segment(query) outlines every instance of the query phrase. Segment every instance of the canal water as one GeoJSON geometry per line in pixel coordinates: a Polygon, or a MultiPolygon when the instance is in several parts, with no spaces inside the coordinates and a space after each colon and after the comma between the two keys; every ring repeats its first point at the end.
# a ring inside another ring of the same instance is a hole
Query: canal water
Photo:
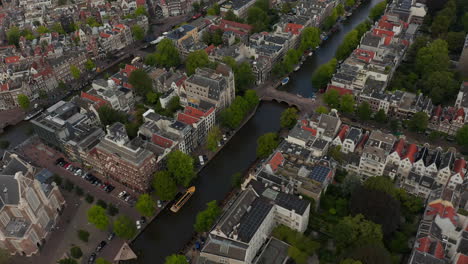
{"type": "MultiPolygon", "coordinates": [[[[159,215],[133,243],[132,247],[138,255],[137,263],[146,264],[156,264],[163,263],[166,256],[179,252],[192,236],[194,231],[193,226],[197,213],[205,208],[206,203],[213,200],[222,200],[231,189],[231,178],[234,173],[245,171],[255,161],[256,151],[256,139],[264,133],[280,130],[279,122],[280,114],[287,106],[269,102],[262,102],[255,115],[231,140],[218,154],[199,174],[197,179],[194,183],[197,189],[194,195],[184,207],[176,215],[167,210],[159,215]]],[[[367,19],[369,10],[381,0],[364,0],[365,2],[340,26],[340,30],[330,37],[314,55],[305,62],[300,70],[292,74],[290,83],[284,88],[289,92],[309,97],[314,91],[311,82],[311,77],[316,68],[334,57],[337,48],[347,33],[360,23],[367,19]]]]}
{"type": "Polygon", "coordinates": [[[314,55],[306,60],[299,71],[295,72],[290,75],[290,80],[288,84],[282,87],[281,89],[295,94],[299,94],[304,97],[310,97],[318,90],[312,85],[311,80],[313,72],[321,65],[334,58],[339,45],[341,44],[346,34],[355,28],[359,24],[366,20],[370,10],[373,6],[382,0],[361,0],[364,2],[354,11],[352,16],[347,18],[339,27],[339,30],[330,36],[327,40],[323,42],[320,48],[314,52],[314,55]]]}

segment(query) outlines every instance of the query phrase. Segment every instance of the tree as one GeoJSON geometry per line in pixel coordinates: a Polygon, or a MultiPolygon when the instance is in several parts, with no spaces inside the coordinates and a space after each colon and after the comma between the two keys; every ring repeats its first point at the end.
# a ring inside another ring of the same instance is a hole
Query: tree
{"type": "Polygon", "coordinates": [[[277,148],[279,143],[278,135],[275,133],[270,132],[263,135],[258,138],[257,143],[257,157],[260,158],[265,158],[269,156],[273,151],[273,150],[277,148]]]}
{"type": "Polygon", "coordinates": [[[61,259],[56,263],[63,264],[77,264],[79,263],[75,260],[71,258],[63,258],[65,259],[61,259]]]}
{"type": "Polygon", "coordinates": [[[170,200],[174,199],[174,198],[177,193],[177,187],[175,182],[168,171],[159,171],[155,173],[153,180],[153,187],[155,190],[157,196],[162,200],[170,200]]]}
{"type": "Polygon", "coordinates": [[[166,68],[174,67],[178,66],[180,63],[180,58],[178,50],[174,45],[174,44],[170,39],[164,38],[157,46],[156,51],[154,54],[154,61],[155,59],[157,65],[163,67],[168,67],[166,68]]]}
{"type": "Polygon", "coordinates": [[[119,209],[116,207],[111,203],[109,203],[109,206],[107,208],[107,212],[110,216],[114,216],[118,214],[119,213],[119,209]]]}
{"type": "Polygon", "coordinates": [[[99,206],[100,206],[105,209],[107,208],[107,206],[106,202],[100,199],[97,199],[99,200],[95,203],[99,206]]]}
{"type": "Polygon", "coordinates": [[[369,18],[374,21],[377,21],[384,12],[387,4],[387,2],[386,0],[379,3],[372,8],[369,13],[369,18]]]}
{"type": "Polygon", "coordinates": [[[136,8],[134,12],[135,16],[148,16],[148,13],[145,7],[144,6],[140,6],[136,8]]]}
{"type": "Polygon", "coordinates": [[[207,138],[207,142],[206,147],[211,151],[216,151],[218,147],[218,143],[219,143],[222,137],[221,131],[218,126],[214,126],[208,133],[207,138]]]}
{"type": "Polygon", "coordinates": [[[253,26],[252,32],[254,33],[258,32],[265,31],[268,29],[269,19],[268,14],[262,8],[255,6],[252,7],[247,10],[247,23],[252,26],[253,26]]]}
{"type": "Polygon", "coordinates": [[[336,56],[337,60],[343,60],[347,58],[354,50],[359,44],[360,39],[358,30],[353,30],[346,34],[346,35],[342,43],[338,48],[336,52],[336,56]]]}
{"type": "Polygon", "coordinates": [[[366,121],[370,119],[372,114],[372,111],[370,107],[369,103],[368,103],[364,101],[358,107],[356,111],[356,113],[358,117],[361,121],[366,121]]]}
{"type": "Polygon", "coordinates": [[[89,16],[86,20],[86,24],[87,24],[91,27],[98,27],[102,25],[97,21],[95,17],[90,16],[90,18],[89,16]]]}
{"type": "Polygon", "coordinates": [[[105,209],[100,206],[96,205],[94,205],[89,209],[87,213],[88,221],[89,222],[95,225],[95,227],[101,230],[105,230],[108,226],[109,225],[109,221],[108,217],[105,212],[105,209]]]}
{"type": "Polygon", "coordinates": [[[398,227],[400,219],[400,203],[390,195],[380,190],[369,189],[361,187],[352,193],[350,205],[350,211],[353,215],[360,214],[364,215],[366,219],[370,220],[382,227],[383,234],[387,236],[394,232],[398,227]]]}
{"type": "Polygon", "coordinates": [[[408,241],[408,237],[402,232],[397,231],[392,235],[393,239],[390,242],[388,247],[391,252],[400,253],[404,254],[409,252],[408,241]]]}
{"type": "Polygon", "coordinates": [[[137,24],[136,24],[132,26],[131,29],[133,37],[135,40],[140,41],[144,39],[145,35],[144,29],[140,26],[137,24]]]}
{"type": "Polygon", "coordinates": [[[85,69],[89,71],[94,70],[92,69],[96,68],[96,64],[90,59],[88,59],[85,63],[85,69]]]}
{"type": "Polygon", "coordinates": [[[323,99],[324,101],[329,107],[337,109],[339,107],[340,103],[340,95],[338,91],[333,89],[334,90],[329,90],[324,94],[323,99]]]}
{"type": "Polygon", "coordinates": [[[194,71],[198,68],[207,67],[210,63],[210,61],[207,54],[205,50],[199,50],[192,52],[188,55],[185,63],[188,76],[189,75],[191,75],[196,72],[194,71]]]}
{"type": "Polygon", "coordinates": [[[448,32],[450,27],[456,19],[456,5],[455,1],[447,1],[447,2],[442,10],[438,12],[434,19],[433,20],[431,26],[432,35],[435,37],[439,37],[444,35],[448,32]]]}
{"type": "Polygon", "coordinates": [[[97,258],[95,263],[98,264],[110,264],[112,263],[108,261],[103,258],[99,257],[101,258],[97,258]]]}
{"type": "Polygon", "coordinates": [[[11,256],[10,253],[6,250],[2,248],[0,248],[0,264],[7,264],[11,263],[11,258],[10,260],[11,256]]]}
{"type": "Polygon", "coordinates": [[[288,256],[292,258],[297,264],[303,264],[307,263],[308,255],[304,252],[300,250],[294,246],[290,246],[288,250],[288,256]]]}
{"type": "Polygon", "coordinates": [[[340,110],[344,113],[353,113],[354,111],[354,107],[355,103],[354,96],[351,94],[346,94],[341,97],[340,108],[340,110]]]}
{"type": "Polygon", "coordinates": [[[43,25],[41,25],[37,27],[36,31],[40,34],[42,34],[49,33],[49,29],[45,26],[43,25]]]}
{"type": "Polygon", "coordinates": [[[408,124],[408,128],[413,131],[418,132],[424,132],[426,129],[428,125],[428,122],[429,118],[427,114],[423,112],[416,112],[410,120],[408,124]]]}
{"type": "Polygon", "coordinates": [[[118,237],[122,238],[127,240],[132,238],[136,235],[137,229],[134,221],[125,215],[121,215],[114,221],[113,226],[113,230],[118,237]]]}
{"type": "Polygon", "coordinates": [[[392,181],[389,177],[379,176],[375,176],[377,177],[371,177],[367,179],[364,183],[364,186],[366,189],[375,190],[387,193],[393,197],[396,197],[397,193],[396,194],[396,189],[392,181]]]}
{"type": "Polygon", "coordinates": [[[327,114],[329,111],[327,107],[323,106],[320,106],[316,108],[315,111],[316,112],[320,114],[327,114]]]}
{"type": "Polygon", "coordinates": [[[236,88],[236,92],[241,92],[245,91],[253,86],[255,83],[256,78],[249,63],[247,62],[242,62],[233,69],[234,70],[235,84],[236,88]]]}
{"type": "Polygon", "coordinates": [[[449,32],[447,35],[446,41],[447,41],[449,51],[453,54],[460,54],[463,48],[465,40],[465,33],[463,32],[449,32]]]}
{"type": "Polygon", "coordinates": [[[192,3],[192,6],[194,10],[196,13],[200,12],[201,8],[201,7],[200,3],[196,2],[192,3]]]}
{"type": "Polygon", "coordinates": [[[54,23],[51,28],[50,31],[52,32],[56,32],[60,34],[65,34],[65,31],[60,23],[56,22],[58,23],[54,23]]]}
{"type": "Polygon", "coordinates": [[[355,4],[355,0],[345,0],[345,7],[349,7],[347,8],[354,6],[355,4]]]}
{"type": "Polygon", "coordinates": [[[188,264],[188,263],[185,256],[183,255],[178,255],[174,254],[169,256],[165,258],[165,264],[188,264]]]}
{"type": "Polygon", "coordinates": [[[356,260],[347,258],[340,262],[340,264],[364,264],[360,261],[356,260]]]}
{"type": "Polygon", "coordinates": [[[311,49],[315,49],[319,45],[321,40],[320,37],[320,33],[321,35],[320,29],[319,29],[315,27],[307,27],[302,31],[301,36],[301,45],[300,43],[301,50],[311,49]]]}
{"type": "Polygon", "coordinates": [[[75,79],[79,79],[81,75],[81,70],[80,72],[79,68],[74,65],[71,65],[70,68],[70,72],[73,78],[75,79]]]}
{"type": "Polygon", "coordinates": [[[167,161],[167,166],[168,170],[171,174],[176,182],[176,183],[187,187],[195,176],[193,165],[193,159],[188,155],[178,150],[175,150],[168,154],[167,161]]]}
{"type": "Polygon", "coordinates": [[[123,112],[118,111],[114,109],[107,105],[102,105],[104,106],[99,107],[98,112],[99,118],[102,125],[106,127],[106,126],[111,125],[117,122],[123,123],[127,123],[128,119],[126,114],[123,112]]]}
{"type": "Polygon", "coordinates": [[[294,127],[297,122],[298,117],[297,110],[296,108],[292,107],[290,107],[282,112],[280,119],[280,124],[282,128],[286,128],[291,129],[294,127]]]}
{"type": "Polygon", "coordinates": [[[352,194],[357,188],[361,186],[361,180],[359,176],[355,174],[348,174],[344,179],[340,186],[341,186],[342,194],[346,196],[348,196],[352,194]]]}
{"type": "Polygon", "coordinates": [[[241,187],[242,183],[242,174],[240,173],[236,173],[232,175],[232,183],[233,187],[237,188],[241,187]]]}
{"type": "Polygon", "coordinates": [[[456,136],[456,141],[457,143],[465,148],[468,148],[468,125],[465,125],[457,131],[456,136]]]}
{"type": "Polygon", "coordinates": [[[80,229],[80,230],[77,231],[78,236],[80,240],[84,242],[88,242],[90,234],[85,230],[80,229]]]}
{"type": "Polygon", "coordinates": [[[207,232],[212,226],[217,218],[218,218],[222,211],[217,204],[217,203],[216,199],[212,201],[207,203],[207,208],[203,211],[199,212],[196,217],[196,221],[194,225],[195,230],[198,232],[207,232]]]}
{"type": "Polygon", "coordinates": [[[0,149],[7,149],[9,147],[10,143],[10,141],[6,140],[1,140],[0,143],[0,149]]]}
{"type": "Polygon", "coordinates": [[[312,83],[316,89],[325,89],[328,83],[331,79],[335,71],[337,63],[337,61],[334,57],[333,59],[326,63],[320,66],[313,74],[312,79],[312,83]]]}
{"type": "Polygon", "coordinates": [[[29,98],[25,95],[23,94],[19,94],[17,98],[19,106],[23,109],[26,110],[30,107],[30,102],[29,98]]]}
{"type": "Polygon", "coordinates": [[[454,96],[455,98],[458,91],[458,83],[455,79],[452,72],[446,71],[435,71],[422,81],[423,85],[423,91],[425,94],[429,94],[432,100],[435,105],[444,103],[451,100],[454,96]]]}
{"type": "Polygon", "coordinates": [[[92,202],[93,204],[94,198],[94,197],[89,194],[87,194],[85,198],[86,201],[91,204],[92,202]]]}
{"type": "Polygon", "coordinates": [[[156,204],[152,197],[148,194],[143,194],[139,196],[135,206],[138,212],[142,215],[148,217],[150,217],[154,215],[156,208],[156,204]]]}
{"type": "Polygon", "coordinates": [[[415,67],[419,72],[422,76],[430,76],[430,74],[436,71],[442,71],[447,70],[450,64],[450,60],[448,54],[448,46],[446,41],[441,39],[437,39],[428,45],[424,47],[420,48],[417,54],[415,62],[415,67]]]}
{"type": "Polygon", "coordinates": [[[339,163],[342,163],[343,159],[343,153],[341,151],[341,146],[337,145],[339,146],[335,146],[329,147],[327,155],[331,157],[339,163]]]}
{"type": "Polygon", "coordinates": [[[238,22],[240,22],[240,20],[238,16],[234,14],[234,13],[231,9],[229,10],[225,13],[224,18],[226,20],[238,22]]]}
{"type": "Polygon", "coordinates": [[[361,244],[355,248],[353,248],[349,257],[353,259],[361,261],[363,263],[371,263],[388,264],[392,264],[392,259],[390,253],[379,243],[365,243],[361,244]]]}
{"type": "Polygon", "coordinates": [[[374,118],[378,123],[382,123],[382,124],[387,122],[387,116],[384,110],[382,109],[381,109],[375,114],[374,118]]]}
{"type": "Polygon", "coordinates": [[[152,91],[152,80],[149,76],[144,70],[140,69],[135,69],[137,70],[132,71],[129,78],[129,82],[133,87],[136,93],[141,96],[145,96],[147,93],[152,91]]]}
{"type": "Polygon", "coordinates": [[[83,254],[80,248],[81,247],[75,246],[70,249],[70,254],[73,258],[77,259],[81,258],[83,254]]]}
{"type": "Polygon", "coordinates": [[[8,42],[10,45],[14,45],[18,47],[19,43],[19,38],[20,40],[21,33],[18,27],[14,26],[7,31],[7,38],[8,42]]]}
{"type": "Polygon", "coordinates": [[[366,220],[363,215],[358,214],[354,216],[349,216],[342,218],[336,226],[332,230],[335,240],[340,248],[349,248],[364,244],[381,244],[383,237],[380,225],[376,224],[371,221],[366,220]]]}

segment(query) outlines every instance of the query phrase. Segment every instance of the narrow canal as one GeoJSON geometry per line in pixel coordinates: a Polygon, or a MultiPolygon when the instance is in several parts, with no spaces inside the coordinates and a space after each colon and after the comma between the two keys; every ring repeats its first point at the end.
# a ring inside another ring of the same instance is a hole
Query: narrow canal
{"type": "MultiPolygon", "coordinates": [[[[231,188],[231,178],[234,173],[244,171],[255,161],[256,141],[259,136],[265,133],[279,130],[279,118],[281,113],[286,107],[280,104],[262,102],[256,114],[231,140],[218,154],[200,173],[195,183],[197,191],[188,203],[176,215],[168,210],[161,213],[133,243],[132,247],[138,255],[138,263],[145,264],[156,264],[163,263],[166,256],[176,253],[188,242],[192,235],[196,214],[205,208],[206,203],[213,200],[222,200],[231,188]]],[[[305,62],[300,70],[291,75],[291,82],[284,88],[291,93],[298,93],[304,96],[310,96],[314,89],[311,83],[311,76],[317,67],[334,57],[336,50],[346,34],[357,25],[367,19],[370,9],[381,0],[364,0],[365,2],[340,26],[340,30],[330,37],[314,55],[305,62]]]]}
{"type": "Polygon", "coordinates": [[[316,90],[311,83],[311,78],[314,71],[321,65],[335,57],[336,51],[347,33],[354,29],[358,25],[367,19],[370,9],[376,4],[383,0],[363,0],[363,3],[354,11],[352,16],[347,18],[339,27],[339,30],[333,34],[325,41],[324,41],[319,49],[315,51],[313,56],[306,60],[299,71],[295,72],[290,75],[290,82],[281,89],[295,94],[299,94],[305,97],[311,97],[316,90]]]}

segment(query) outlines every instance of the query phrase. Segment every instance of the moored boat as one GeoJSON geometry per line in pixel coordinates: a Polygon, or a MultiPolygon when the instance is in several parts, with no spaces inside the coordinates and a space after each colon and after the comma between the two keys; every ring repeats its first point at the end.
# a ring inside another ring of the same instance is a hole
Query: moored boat
{"type": "Polygon", "coordinates": [[[179,199],[178,199],[176,203],[174,203],[170,209],[171,211],[175,213],[179,211],[182,206],[187,202],[194,193],[196,189],[195,186],[191,186],[193,187],[188,188],[184,195],[179,199]]]}
{"type": "Polygon", "coordinates": [[[285,77],[281,82],[282,85],[286,85],[289,81],[289,77],[285,77]]]}

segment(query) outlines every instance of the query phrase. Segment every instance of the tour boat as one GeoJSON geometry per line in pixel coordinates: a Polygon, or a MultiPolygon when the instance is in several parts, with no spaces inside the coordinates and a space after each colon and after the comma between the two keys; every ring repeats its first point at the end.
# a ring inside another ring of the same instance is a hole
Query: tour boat
{"type": "Polygon", "coordinates": [[[177,201],[170,209],[171,211],[175,213],[179,211],[182,206],[187,202],[194,193],[196,189],[195,186],[191,186],[193,187],[188,188],[185,194],[179,199],[177,201]]]}
{"type": "Polygon", "coordinates": [[[35,117],[40,114],[43,110],[44,109],[40,109],[27,115],[24,119],[26,121],[27,121],[35,117]]]}
{"type": "Polygon", "coordinates": [[[281,82],[282,85],[286,85],[289,81],[289,77],[285,77],[281,82]]]}

